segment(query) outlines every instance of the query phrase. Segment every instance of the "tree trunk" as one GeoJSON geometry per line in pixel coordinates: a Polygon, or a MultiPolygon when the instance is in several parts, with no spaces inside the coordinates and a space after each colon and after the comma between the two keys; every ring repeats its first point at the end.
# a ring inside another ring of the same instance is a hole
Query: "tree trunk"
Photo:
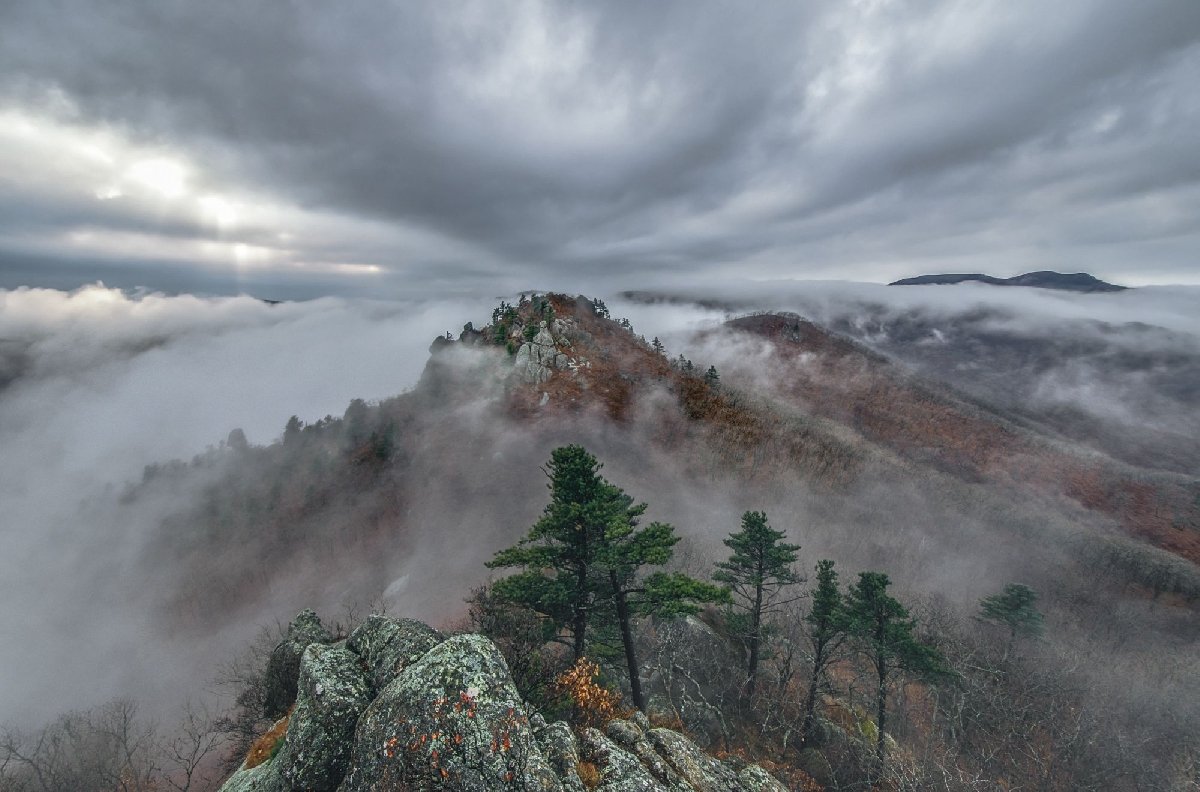
{"type": "Polygon", "coordinates": [[[812,731],[815,721],[815,702],[819,685],[820,676],[824,662],[824,646],[817,646],[813,661],[813,669],[805,705],[802,729],[801,748],[807,748],[811,742],[812,731]]]}
{"type": "Polygon", "coordinates": [[[877,741],[876,754],[881,770],[884,762],[884,734],[886,710],[886,678],[887,672],[886,661],[877,664],[878,677],[879,681],[877,695],[877,741]]]}
{"type": "Polygon", "coordinates": [[[620,588],[615,571],[610,573],[610,580],[613,590],[616,608],[621,631],[630,683],[632,700],[638,710],[645,711],[646,707],[640,684],[639,671],[631,628],[629,610],[624,591],[620,588]]]}
{"type": "MultiPolygon", "coordinates": [[[[586,606],[588,566],[586,562],[578,564],[575,597],[573,605],[573,661],[577,661],[584,655],[587,612],[586,606]]],[[[587,536],[585,527],[581,526],[578,528],[583,531],[583,556],[587,558],[587,536]]]]}
{"type": "Polygon", "coordinates": [[[584,645],[586,625],[586,610],[581,604],[576,604],[574,608],[573,621],[573,660],[577,661],[584,655],[585,643],[584,645]]]}
{"type": "Polygon", "coordinates": [[[746,693],[747,697],[752,699],[755,691],[757,673],[759,662],[759,655],[761,638],[762,604],[763,596],[762,575],[760,571],[759,581],[756,587],[756,597],[751,617],[752,618],[749,645],[748,676],[747,674],[746,693]]]}

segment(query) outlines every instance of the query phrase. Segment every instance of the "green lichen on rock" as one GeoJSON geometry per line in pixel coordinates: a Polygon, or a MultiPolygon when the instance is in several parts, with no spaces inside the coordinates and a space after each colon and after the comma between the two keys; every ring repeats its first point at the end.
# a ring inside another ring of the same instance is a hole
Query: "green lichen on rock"
{"type": "Polygon", "coordinates": [[[577,741],[569,726],[563,720],[538,728],[535,721],[535,735],[550,766],[560,779],[565,792],[584,792],[585,787],[577,772],[580,759],[577,741]]]}
{"type": "Polygon", "coordinates": [[[655,749],[695,792],[727,792],[740,789],[737,779],[737,775],[729,766],[705,753],[690,740],[679,733],[669,729],[657,728],[649,730],[647,737],[655,749]]]}
{"type": "Polygon", "coordinates": [[[788,792],[786,787],[763,769],[757,765],[747,765],[738,775],[738,789],[748,792],[788,792]]]}
{"type": "Polygon", "coordinates": [[[416,790],[433,789],[472,790],[518,790],[559,792],[563,786],[541,753],[524,707],[501,653],[488,639],[477,635],[460,635],[439,644],[393,679],[361,716],[357,730],[351,772],[343,784],[342,792],[357,792],[399,786],[416,790]]]}
{"type": "Polygon", "coordinates": [[[279,775],[272,761],[253,768],[247,769],[243,767],[233,774],[220,788],[220,792],[286,792],[288,788],[279,775]]]}
{"type": "Polygon", "coordinates": [[[301,662],[297,702],[282,749],[272,762],[292,789],[301,789],[313,792],[332,792],[337,789],[348,769],[354,731],[359,715],[371,701],[370,685],[360,667],[360,658],[346,648],[313,644],[306,649],[301,662]]]}
{"type": "Polygon", "coordinates": [[[348,637],[347,646],[366,662],[370,679],[376,689],[382,689],[399,673],[445,639],[440,633],[422,622],[409,619],[393,619],[373,613],[348,637]]]}
{"type": "Polygon", "coordinates": [[[271,669],[280,690],[286,689],[292,653],[302,644],[291,685],[296,704],[278,755],[255,768],[241,768],[220,788],[222,792],[354,792],[382,789],[546,792],[585,792],[578,770],[582,759],[598,768],[600,792],[775,792],[785,788],[758,766],[735,767],[712,758],[688,738],[669,729],[653,728],[641,712],[609,723],[606,734],[586,728],[577,737],[565,722],[547,724],[540,714],[527,712],[500,651],[483,635],[461,635],[447,639],[423,623],[371,615],[345,642],[334,644],[312,611],[305,611],[289,626],[288,636],[272,655],[271,669]]]}
{"type": "Polygon", "coordinates": [[[332,643],[333,637],[324,627],[315,612],[307,608],[298,614],[288,627],[285,637],[272,651],[265,676],[264,714],[267,718],[275,719],[283,715],[296,700],[300,662],[306,648],[313,643],[324,644],[332,643]]]}
{"type": "Polygon", "coordinates": [[[580,734],[581,755],[584,759],[596,765],[600,772],[600,783],[597,789],[601,792],[661,792],[664,788],[641,763],[636,756],[622,748],[594,728],[586,728],[580,734]]]}

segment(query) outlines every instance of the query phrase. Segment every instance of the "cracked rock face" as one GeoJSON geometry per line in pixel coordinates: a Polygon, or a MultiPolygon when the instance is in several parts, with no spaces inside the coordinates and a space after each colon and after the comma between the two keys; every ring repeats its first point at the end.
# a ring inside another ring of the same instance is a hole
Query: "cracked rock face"
{"type": "MultiPolygon", "coordinates": [[[[758,766],[736,767],[712,758],[684,736],[668,729],[654,729],[642,714],[609,723],[606,733],[586,728],[578,736],[562,721],[549,724],[521,700],[503,657],[491,640],[475,634],[447,638],[420,622],[372,615],[343,642],[334,643],[311,611],[306,611],[290,626],[287,652],[304,642],[291,683],[296,703],[284,740],[273,758],[253,769],[240,768],[221,788],[222,792],[358,792],[382,789],[550,792],[584,792],[579,763],[592,762],[600,776],[600,792],[739,792],[778,792],[785,788],[758,766]]],[[[289,667],[272,655],[272,671],[280,674],[289,667]]]]}
{"type": "Polygon", "coordinates": [[[555,368],[566,368],[569,362],[568,357],[557,350],[558,342],[544,320],[533,339],[522,344],[518,350],[514,364],[519,374],[525,382],[537,384],[547,381],[555,368]]]}
{"type": "Polygon", "coordinates": [[[288,626],[285,637],[272,651],[266,674],[266,687],[264,707],[264,715],[271,719],[276,719],[283,715],[297,699],[297,683],[302,655],[310,644],[329,644],[333,639],[332,635],[325,629],[314,611],[307,609],[300,612],[288,626]]]}

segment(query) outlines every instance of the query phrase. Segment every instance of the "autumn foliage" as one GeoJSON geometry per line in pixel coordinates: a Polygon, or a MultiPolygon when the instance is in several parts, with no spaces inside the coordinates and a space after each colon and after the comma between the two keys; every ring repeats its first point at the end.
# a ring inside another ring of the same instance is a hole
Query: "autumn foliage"
{"type": "Polygon", "coordinates": [[[582,727],[593,727],[603,729],[609,721],[622,716],[620,695],[598,684],[599,668],[597,664],[585,657],[581,657],[572,667],[558,676],[555,683],[556,691],[571,701],[573,712],[573,719],[576,725],[582,727]]]}

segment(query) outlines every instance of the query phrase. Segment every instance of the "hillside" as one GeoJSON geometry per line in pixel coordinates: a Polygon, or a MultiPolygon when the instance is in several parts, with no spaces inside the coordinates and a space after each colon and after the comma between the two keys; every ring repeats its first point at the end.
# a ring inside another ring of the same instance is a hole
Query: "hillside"
{"type": "Polygon", "coordinates": [[[1019,286],[1063,290],[1086,293],[1123,291],[1128,287],[1107,283],[1087,273],[1061,273],[1050,271],[1037,271],[1006,278],[1000,278],[979,273],[963,274],[938,274],[924,275],[901,279],[888,284],[893,286],[918,285],[950,285],[967,282],[976,282],[997,286],[1019,286]]]}
{"type": "MultiPolygon", "coordinates": [[[[1048,789],[1129,788],[1134,776],[1167,779],[1191,749],[1174,738],[1194,725],[1196,613],[1200,596],[1197,478],[1131,467],[896,363],[891,358],[794,314],[743,315],[697,335],[693,360],[658,349],[595,300],[536,294],[497,308],[489,322],[434,341],[426,370],[414,390],[376,404],[353,402],[341,417],[289,422],[279,442],[256,447],[234,432],[224,444],[193,460],[155,466],[122,496],[121,510],[173,504],[138,565],[151,590],[165,592],[156,609],[162,626],[198,641],[253,613],[382,598],[429,623],[460,624],[469,614],[462,600],[488,577],[483,563],[535,521],[545,498],[543,466],[550,447],[582,442],[604,462],[606,476],[651,503],[653,518],[671,521],[684,539],[679,565],[704,577],[743,510],[763,509],[802,546],[803,569],[826,557],[848,570],[885,570],[921,616],[925,638],[943,648],[963,682],[944,688],[912,682],[897,686],[898,716],[888,727],[899,772],[939,772],[1048,789]],[[1039,591],[1049,639],[1014,654],[972,618],[976,601],[1015,579],[1039,591]],[[1089,745],[1109,745],[1116,732],[1138,734],[1138,747],[1103,756],[1075,742],[1084,726],[1068,713],[1086,713],[1089,745]],[[1033,746],[1070,757],[1049,768],[1026,756],[1033,746]],[[1031,732],[1007,703],[1020,701],[1039,712],[1031,732]]],[[[716,611],[690,627],[641,624],[646,678],[671,678],[676,667],[698,686],[660,689],[698,746],[778,761],[786,769],[845,784],[872,771],[853,739],[801,756],[790,744],[805,655],[773,655],[771,708],[782,720],[756,732],[744,718],[730,670],[741,650],[716,611]]],[[[870,734],[861,665],[849,656],[838,665],[822,701],[822,719],[847,734],[870,734]]],[[[607,678],[620,687],[621,671],[609,668],[607,678]]],[[[801,629],[799,615],[779,630],[801,629]]]]}

